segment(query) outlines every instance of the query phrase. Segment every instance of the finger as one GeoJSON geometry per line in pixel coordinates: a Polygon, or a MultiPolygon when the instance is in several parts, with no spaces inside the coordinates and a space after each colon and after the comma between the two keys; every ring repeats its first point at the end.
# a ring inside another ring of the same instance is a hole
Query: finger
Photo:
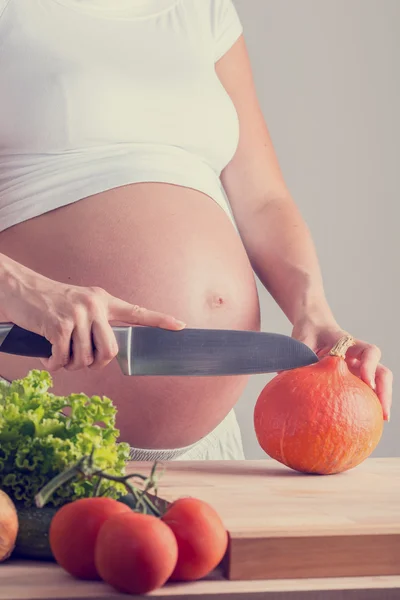
{"type": "Polygon", "coordinates": [[[375,376],[378,365],[381,358],[381,352],[379,348],[373,345],[368,344],[364,342],[357,342],[355,346],[351,347],[347,352],[347,356],[350,358],[358,358],[360,361],[360,378],[373,389],[375,389],[375,376]]]}
{"type": "MultiPolygon", "coordinates": [[[[378,364],[375,377],[376,384],[375,389],[377,395],[382,405],[383,416],[388,422],[390,419],[390,413],[392,402],[392,395],[393,375],[391,371],[382,365],[378,364]]],[[[360,361],[355,358],[346,358],[346,362],[351,373],[360,378],[360,361]]]]}
{"type": "Polygon", "coordinates": [[[358,359],[352,358],[347,358],[346,356],[346,362],[349,369],[352,374],[358,377],[360,377],[360,362],[358,359]]]}
{"type": "Polygon", "coordinates": [[[71,338],[73,327],[72,323],[71,325],[59,325],[57,333],[46,335],[44,336],[52,343],[52,356],[48,359],[41,359],[41,361],[47,370],[52,371],[56,371],[68,365],[71,359],[71,338]]]}
{"type": "Polygon", "coordinates": [[[392,402],[392,397],[393,375],[391,371],[386,367],[380,364],[377,369],[376,374],[376,392],[379,399],[382,405],[384,419],[388,421],[390,420],[390,414],[392,402]]]}
{"type": "Polygon", "coordinates": [[[111,327],[106,318],[102,320],[93,321],[92,332],[95,349],[94,360],[90,367],[92,369],[99,369],[104,367],[114,359],[118,352],[118,347],[114,332],[111,327]]]}
{"type": "Polygon", "coordinates": [[[162,313],[153,311],[113,298],[109,306],[109,320],[111,321],[115,320],[137,325],[157,327],[172,330],[182,330],[186,325],[182,322],[169,315],[162,313]]]}
{"type": "Polygon", "coordinates": [[[376,389],[376,383],[375,379],[376,375],[376,371],[381,357],[381,352],[377,347],[373,346],[368,346],[363,352],[360,359],[360,373],[361,377],[372,389],[376,389]]]}
{"type": "Polygon", "coordinates": [[[70,371],[74,371],[88,367],[94,362],[94,356],[91,335],[91,324],[85,316],[82,316],[76,324],[72,334],[72,358],[69,363],[65,368],[70,371]]]}

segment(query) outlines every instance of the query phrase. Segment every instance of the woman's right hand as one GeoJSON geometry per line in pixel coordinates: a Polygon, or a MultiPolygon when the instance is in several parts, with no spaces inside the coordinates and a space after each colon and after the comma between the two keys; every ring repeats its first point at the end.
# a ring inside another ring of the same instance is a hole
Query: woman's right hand
{"type": "Polygon", "coordinates": [[[53,345],[52,357],[41,361],[50,372],[61,369],[76,370],[84,368],[103,368],[117,355],[118,347],[110,322],[115,321],[133,325],[151,326],[174,330],[182,330],[185,324],[168,315],[136,306],[114,297],[101,288],[68,285],[48,279],[7,258],[0,282],[0,311],[3,319],[45,337],[53,345]]]}

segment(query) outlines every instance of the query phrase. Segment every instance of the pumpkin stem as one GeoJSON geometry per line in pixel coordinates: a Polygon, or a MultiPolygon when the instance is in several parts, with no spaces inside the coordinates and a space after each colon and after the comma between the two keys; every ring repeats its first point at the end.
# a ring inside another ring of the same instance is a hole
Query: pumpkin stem
{"type": "Polygon", "coordinates": [[[355,340],[350,334],[346,334],[346,335],[339,339],[335,346],[331,350],[329,354],[331,356],[339,357],[345,359],[347,350],[352,346],[355,345],[355,340]]]}

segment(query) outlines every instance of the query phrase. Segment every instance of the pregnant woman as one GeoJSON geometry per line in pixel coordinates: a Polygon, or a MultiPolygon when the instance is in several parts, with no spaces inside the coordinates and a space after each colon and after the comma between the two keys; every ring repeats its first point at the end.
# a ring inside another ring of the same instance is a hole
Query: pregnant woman
{"type": "MultiPolygon", "coordinates": [[[[240,21],[231,0],[0,0],[0,321],[14,323],[45,336],[53,344],[53,355],[45,365],[53,374],[56,393],[82,392],[112,397],[117,407],[121,439],[130,443],[133,459],[241,459],[243,451],[234,407],[246,383],[246,377],[196,378],[124,378],[115,360],[117,349],[110,322],[178,329],[185,327],[259,330],[260,318],[254,271],[293,324],[293,335],[321,354],[343,334],[328,305],[312,240],[283,180],[256,95],[240,21]]],[[[389,416],[392,383],[390,371],[379,363],[380,349],[359,340],[347,357],[352,370],[377,390],[386,420],[389,416]]],[[[24,376],[30,368],[44,368],[38,360],[0,355],[0,375],[8,380],[24,376]]]]}

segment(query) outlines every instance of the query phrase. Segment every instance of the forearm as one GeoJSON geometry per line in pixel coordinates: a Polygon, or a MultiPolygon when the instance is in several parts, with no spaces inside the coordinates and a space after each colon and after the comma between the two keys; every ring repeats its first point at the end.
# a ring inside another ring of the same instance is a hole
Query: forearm
{"type": "Polygon", "coordinates": [[[0,306],[2,303],[3,299],[5,299],[8,293],[9,287],[15,285],[15,282],[18,278],[18,273],[25,268],[24,267],[9,257],[3,254],[0,254],[0,306]]]}
{"type": "Polygon", "coordinates": [[[0,253],[0,301],[8,294],[10,290],[14,289],[23,278],[30,275],[40,277],[39,275],[28,268],[5,255],[0,253]]]}
{"type": "Polygon", "coordinates": [[[15,302],[22,298],[26,298],[43,282],[48,281],[44,276],[34,271],[22,264],[5,255],[0,253],[0,322],[7,318],[7,314],[15,302]]]}
{"type": "Polygon", "coordinates": [[[305,320],[313,321],[317,324],[334,324],[335,321],[325,295],[322,276],[315,248],[308,228],[293,201],[289,198],[266,201],[256,212],[240,216],[236,221],[244,244],[254,270],[263,284],[279,305],[292,324],[305,320]]]}
{"type": "Polygon", "coordinates": [[[22,288],[25,277],[30,271],[25,267],[4,254],[0,254],[0,323],[8,319],[7,310],[15,300],[15,296],[25,291],[22,288]]]}

